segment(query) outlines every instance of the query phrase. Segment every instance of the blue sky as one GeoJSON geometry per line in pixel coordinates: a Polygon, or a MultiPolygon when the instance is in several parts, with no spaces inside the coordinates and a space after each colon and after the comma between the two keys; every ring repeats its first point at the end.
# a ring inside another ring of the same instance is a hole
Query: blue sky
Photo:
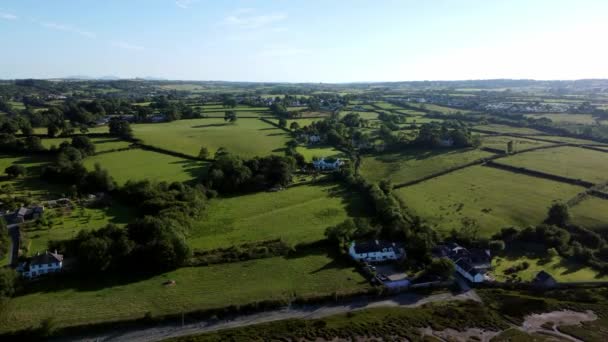
{"type": "Polygon", "coordinates": [[[318,82],[330,82],[515,78],[554,79],[608,78],[608,0],[551,1],[539,0],[452,0],[399,1],[325,0],[240,1],[190,0],[1,0],[0,5],[0,78],[48,78],[74,75],[136,77],[152,76],[170,79],[200,80],[318,82]]]}

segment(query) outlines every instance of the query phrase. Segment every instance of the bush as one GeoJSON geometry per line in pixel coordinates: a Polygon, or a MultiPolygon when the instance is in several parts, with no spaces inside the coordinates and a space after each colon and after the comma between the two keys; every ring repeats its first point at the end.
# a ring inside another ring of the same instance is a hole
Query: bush
{"type": "Polygon", "coordinates": [[[2,267],[0,270],[0,297],[12,297],[15,293],[18,276],[16,272],[12,269],[8,267],[2,267]]]}
{"type": "Polygon", "coordinates": [[[22,176],[23,176],[27,173],[26,168],[22,165],[17,164],[13,164],[5,169],[5,173],[11,177],[16,178],[22,176]]]}

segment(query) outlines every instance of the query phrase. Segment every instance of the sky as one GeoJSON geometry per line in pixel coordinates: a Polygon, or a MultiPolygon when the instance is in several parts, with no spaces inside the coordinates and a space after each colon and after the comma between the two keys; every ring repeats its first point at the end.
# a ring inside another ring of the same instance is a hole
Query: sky
{"type": "Polygon", "coordinates": [[[501,78],[558,79],[608,78],[608,0],[509,0],[426,0],[412,1],[368,0],[110,0],[0,0],[0,78],[53,78],[75,76],[155,77],[176,80],[207,80],[281,82],[352,82],[487,79],[501,78]]]}

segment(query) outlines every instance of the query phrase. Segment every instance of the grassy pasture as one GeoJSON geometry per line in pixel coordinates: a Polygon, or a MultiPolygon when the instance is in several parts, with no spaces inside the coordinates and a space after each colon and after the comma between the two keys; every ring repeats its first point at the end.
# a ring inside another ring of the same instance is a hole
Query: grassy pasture
{"type": "MultiPolygon", "coordinates": [[[[111,137],[102,138],[95,137],[90,139],[96,145],[96,152],[102,152],[116,149],[127,148],[132,143],[111,137]]],[[[51,148],[52,146],[59,147],[60,144],[64,142],[71,142],[72,138],[43,138],[42,141],[43,146],[47,148],[51,148]]]]}
{"type": "Polygon", "coordinates": [[[383,109],[389,110],[393,110],[402,109],[402,107],[397,106],[393,104],[386,102],[376,102],[375,105],[382,108],[383,109]]]}
{"type": "Polygon", "coordinates": [[[170,182],[175,181],[181,182],[195,179],[204,173],[206,166],[205,162],[184,159],[151,151],[136,149],[124,151],[107,153],[89,157],[85,159],[84,164],[88,169],[92,169],[96,163],[100,164],[102,168],[108,170],[111,176],[115,179],[117,183],[122,184],[129,180],[139,180],[148,179],[158,181],[166,181],[170,182]]]}
{"type": "Polygon", "coordinates": [[[396,184],[411,181],[416,179],[479,159],[492,156],[493,154],[483,151],[474,149],[464,150],[439,150],[412,149],[397,153],[380,154],[364,157],[360,171],[362,175],[370,181],[375,182],[387,179],[396,184]]]}
{"type": "Polygon", "coordinates": [[[140,138],[147,144],[195,156],[199,153],[201,146],[208,147],[212,156],[219,147],[227,148],[229,152],[245,157],[262,156],[274,153],[282,153],[286,143],[289,139],[289,134],[282,130],[257,119],[239,119],[235,124],[225,123],[223,119],[194,119],[190,120],[181,120],[168,123],[154,124],[142,124],[132,125],[136,137],[140,138]]]}
{"type": "Polygon", "coordinates": [[[424,112],[407,109],[400,109],[395,112],[407,115],[418,116],[424,116],[425,114],[424,112]]]}
{"type": "Polygon", "coordinates": [[[395,190],[395,192],[415,214],[420,216],[436,227],[438,231],[445,232],[461,226],[461,220],[466,217],[474,219],[479,223],[479,234],[485,236],[490,236],[504,227],[513,226],[524,227],[528,225],[541,223],[545,219],[548,208],[554,200],[568,200],[584,189],[580,187],[482,166],[474,166],[408,187],[395,190]]]}
{"type": "Polygon", "coordinates": [[[11,195],[16,195],[27,196],[34,199],[52,197],[65,191],[63,187],[53,184],[48,183],[40,179],[40,173],[44,165],[51,161],[42,156],[22,156],[16,157],[14,156],[0,155],[0,187],[5,187],[11,195]],[[14,179],[9,179],[4,173],[5,169],[14,164],[18,164],[23,165],[26,169],[27,175],[14,179]]]}
{"type": "Polygon", "coordinates": [[[532,148],[542,146],[551,145],[551,143],[522,138],[518,138],[507,136],[485,136],[481,138],[482,146],[485,147],[506,151],[508,142],[513,140],[515,152],[516,151],[532,148]]]}
{"type": "Polygon", "coordinates": [[[536,119],[541,118],[546,118],[550,119],[554,122],[561,123],[570,123],[579,124],[592,125],[597,122],[591,114],[580,114],[558,113],[548,113],[546,114],[528,114],[524,116],[531,117],[536,119]]]}
{"type": "Polygon", "coordinates": [[[152,315],[173,314],[190,311],[270,300],[290,299],[296,296],[308,296],[338,293],[349,293],[368,288],[368,283],[359,273],[322,253],[316,253],[305,256],[285,258],[280,257],[205,267],[183,268],[145,279],[140,279],[124,276],[119,279],[108,277],[92,279],[80,279],[58,278],[56,283],[35,287],[31,293],[11,299],[6,304],[0,319],[0,333],[37,326],[44,319],[53,317],[58,326],[63,326],[144,317],[148,312],[152,315]],[[166,280],[174,280],[176,284],[172,286],[162,285],[166,280]]]}
{"type": "Polygon", "coordinates": [[[26,238],[26,243],[30,255],[34,255],[37,252],[44,252],[47,248],[48,241],[53,240],[62,240],[72,238],[81,230],[92,230],[101,228],[109,223],[120,224],[126,224],[130,216],[128,208],[117,203],[106,209],[77,207],[70,211],[61,209],[47,209],[45,212],[46,219],[54,223],[51,228],[45,227],[34,227],[36,226],[22,228],[22,233],[26,238]]]}
{"type": "Polygon", "coordinates": [[[483,130],[490,131],[498,133],[504,133],[525,134],[538,134],[543,132],[531,128],[521,127],[515,127],[506,125],[494,124],[489,124],[485,125],[481,125],[475,126],[472,128],[483,130]]]}
{"type": "MultiPolygon", "coordinates": [[[[238,118],[263,117],[266,116],[271,116],[271,112],[255,111],[237,111],[236,114],[238,118]]],[[[215,112],[206,112],[202,114],[204,117],[213,118],[219,118],[223,119],[225,115],[225,111],[217,111],[215,112]]]]}
{"type": "Polygon", "coordinates": [[[358,216],[366,214],[360,199],[337,185],[305,185],[293,187],[279,192],[263,192],[247,195],[219,199],[211,201],[209,207],[198,225],[194,227],[188,240],[190,245],[194,248],[203,249],[211,249],[241,244],[248,242],[280,238],[290,243],[301,243],[317,241],[324,238],[324,232],[326,228],[344,221],[349,215],[358,216]]]}
{"type": "MultiPolygon", "coordinates": [[[[603,144],[592,140],[582,139],[569,137],[559,136],[543,136],[539,138],[550,140],[553,140],[562,142],[566,143],[579,144],[583,145],[588,144],[603,144]]],[[[608,145],[605,146],[608,147],[608,145]]]]}
{"type": "Polygon", "coordinates": [[[331,146],[306,145],[308,146],[297,146],[296,151],[303,155],[307,161],[312,161],[314,157],[320,158],[333,157],[338,158],[345,157],[344,152],[338,150],[331,146]]]}
{"type": "Polygon", "coordinates": [[[559,148],[548,149],[529,152],[518,154],[497,160],[499,163],[513,166],[526,168],[576,179],[580,179],[595,183],[600,183],[608,180],[608,175],[606,171],[608,168],[608,154],[601,152],[574,147],[557,147],[559,148]]]}
{"type": "Polygon", "coordinates": [[[595,231],[604,235],[608,234],[608,200],[592,197],[587,198],[570,209],[571,219],[573,223],[595,231]]]}
{"type": "Polygon", "coordinates": [[[506,281],[508,277],[505,273],[506,270],[514,266],[522,264],[524,262],[528,262],[530,266],[526,269],[515,273],[522,281],[531,281],[539,272],[543,270],[549,273],[559,282],[592,281],[608,281],[608,275],[602,276],[592,269],[564,259],[558,256],[548,260],[532,253],[523,255],[519,254],[497,257],[492,260],[493,269],[491,273],[498,281],[506,281]]]}
{"type": "Polygon", "coordinates": [[[453,114],[459,112],[463,112],[461,113],[467,112],[469,112],[465,110],[461,110],[453,108],[438,105],[426,103],[407,103],[411,106],[423,109],[427,109],[427,110],[439,112],[443,114],[453,114]]]}

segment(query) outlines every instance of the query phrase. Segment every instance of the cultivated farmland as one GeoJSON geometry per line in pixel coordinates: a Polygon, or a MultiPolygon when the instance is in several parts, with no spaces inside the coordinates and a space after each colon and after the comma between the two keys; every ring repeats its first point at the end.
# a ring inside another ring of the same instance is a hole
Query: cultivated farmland
{"type": "Polygon", "coordinates": [[[568,200],[584,189],[580,187],[482,166],[474,166],[408,187],[395,190],[396,194],[412,209],[413,213],[420,216],[436,227],[439,232],[447,232],[454,228],[460,228],[462,218],[472,218],[478,222],[480,235],[490,236],[504,227],[513,226],[523,227],[540,223],[546,218],[547,210],[554,200],[568,200]]]}
{"type": "Polygon", "coordinates": [[[367,213],[360,200],[357,196],[335,185],[301,185],[277,192],[263,192],[235,197],[212,200],[204,216],[192,231],[188,242],[192,247],[200,249],[211,249],[241,244],[248,242],[281,238],[287,242],[293,244],[317,241],[324,238],[325,228],[340,223],[350,216],[359,216],[367,213]]]}
{"type": "Polygon", "coordinates": [[[168,123],[156,124],[144,124],[132,125],[136,137],[141,139],[147,144],[165,149],[195,156],[199,153],[201,146],[207,147],[212,155],[221,147],[226,148],[229,152],[246,157],[262,156],[274,153],[279,154],[283,152],[285,145],[289,138],[286,132],[262,121],[257,119],[239,119],[235,124],[227,123],[222,119],[195,119],[191,120],[181,120],[168,123]]]}

